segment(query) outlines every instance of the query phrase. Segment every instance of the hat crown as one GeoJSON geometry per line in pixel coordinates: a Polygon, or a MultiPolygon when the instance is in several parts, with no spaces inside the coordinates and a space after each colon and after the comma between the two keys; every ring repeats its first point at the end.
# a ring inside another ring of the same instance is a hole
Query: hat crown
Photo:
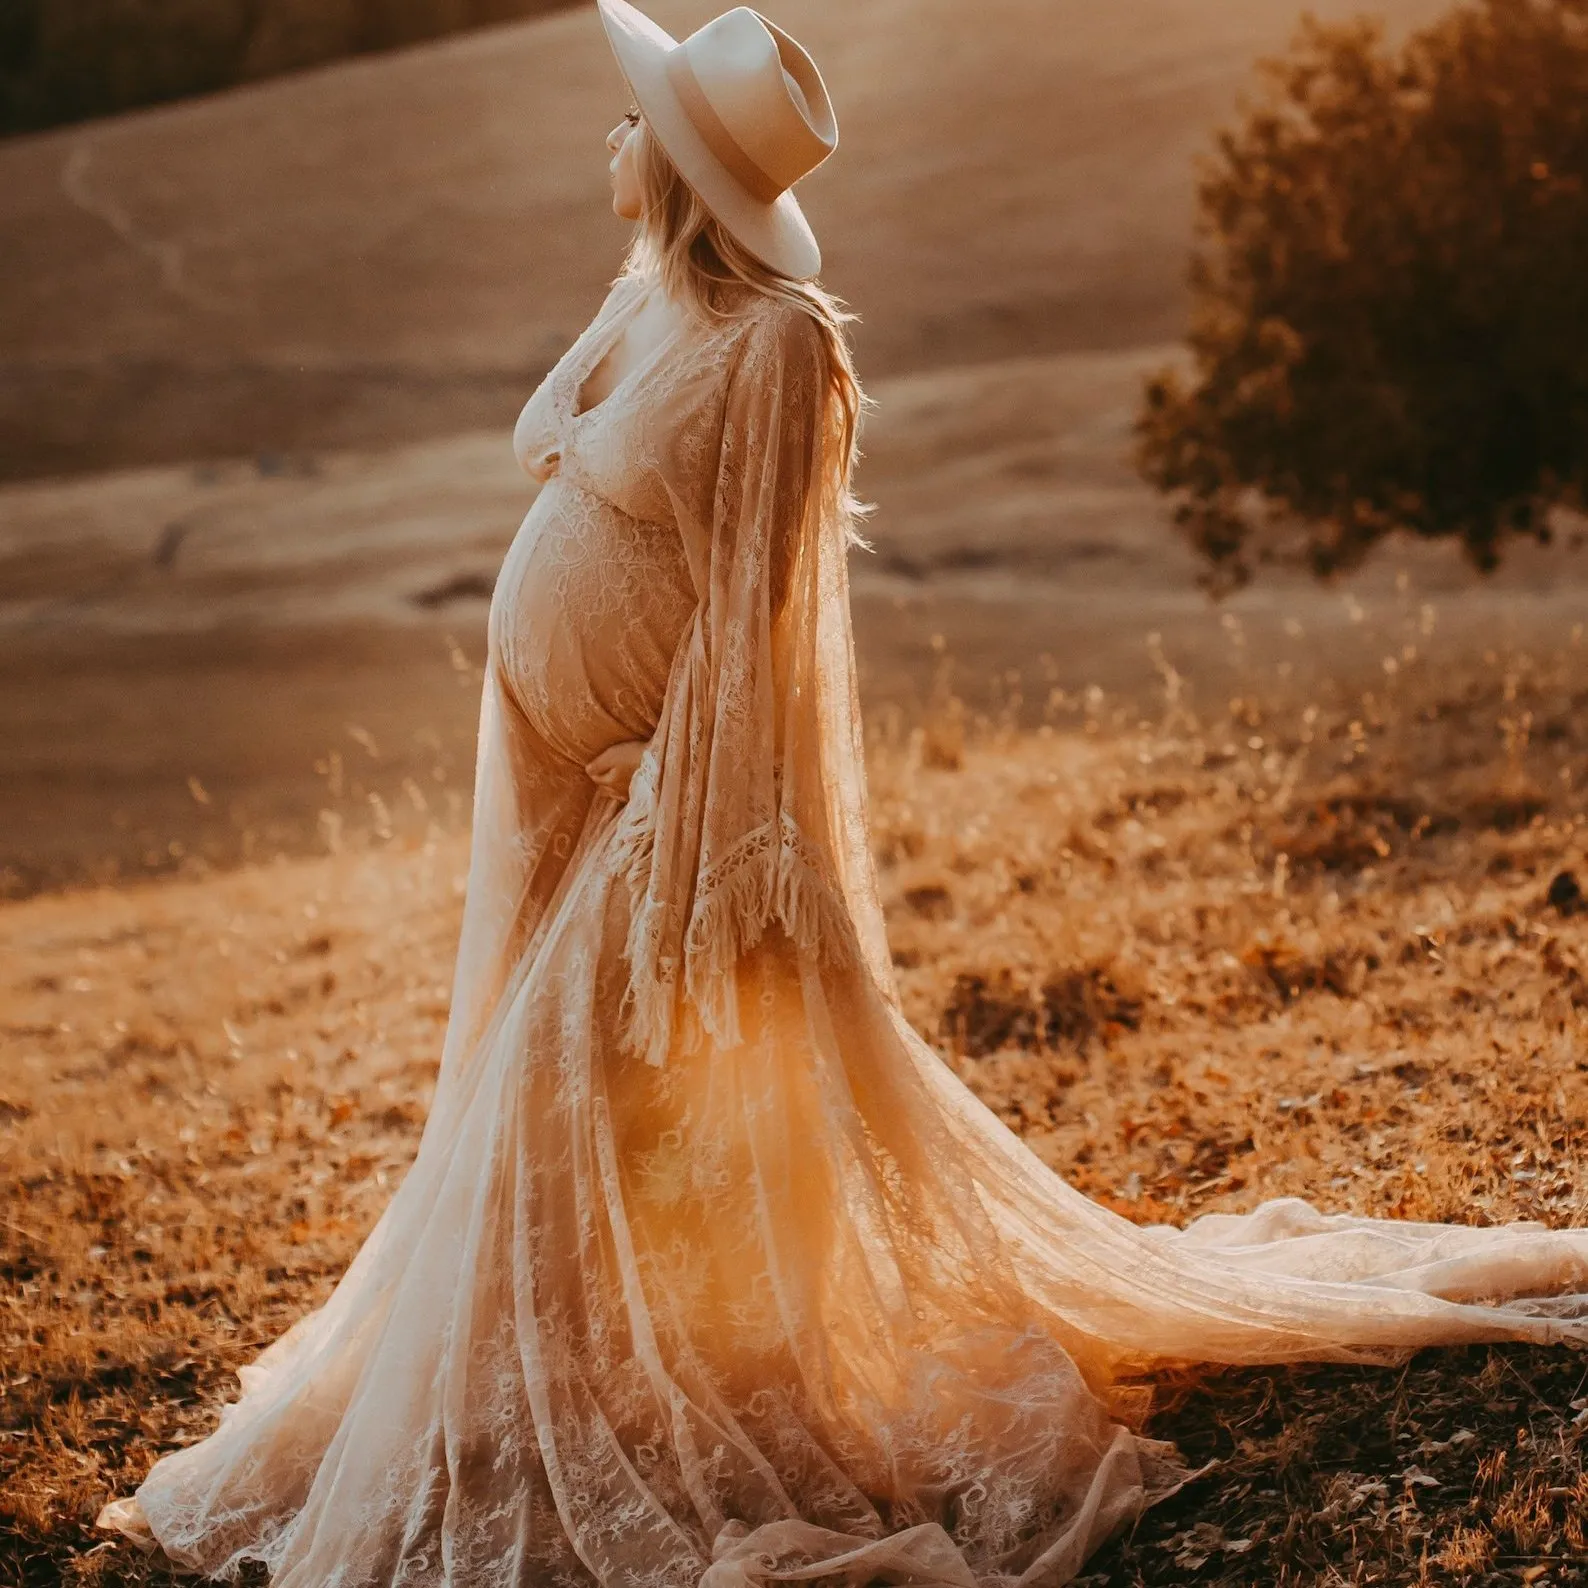
{"type": "Polygon", "coordinates": [[[759,197],[768,199],[790,187],[832,154],[837,142],[836,122],[824,84],[813,60],[795,41],[749,7],[739,6],[704,24],[675,48],[668,71],[698,131],[759,197]]]}
{"type": "Polygon", "coordinates": [[[839,139],[833,111],[819,71],[802,47],[762,15],[741,4],[713,19],[680,43],[627,0],[596,0],[602,25],[652,135],[719,226],[753,256],[783,275],[801,279],[816,276],[822,262],[819,246],[791,187],[831,154],[839,139]]]}

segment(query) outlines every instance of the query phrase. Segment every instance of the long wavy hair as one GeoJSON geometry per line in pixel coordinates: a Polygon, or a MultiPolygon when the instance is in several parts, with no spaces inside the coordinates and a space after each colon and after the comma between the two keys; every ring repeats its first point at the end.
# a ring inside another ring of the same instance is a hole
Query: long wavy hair
{"type": "Polygon", "coordinates": [[[825,352],[827,399],[822,432],[823,508],[839,516],[849,541],[867,547],[858,526],[870,507],[855,497],[852,484],[862,417],[871,405],[857,377],[846,328],[858,317],[815,281],[785,276],[753,256],[722,227],[684,178],[642,118],[629,136],[636,140],[635,163],[641,194],[641,213],[625,264],[625,273],[654,273],[668,296],[689,311],[711,320],[730,317],[738,295],[746,289],[788,302],[807,312],[819,327],[825,352]]]}

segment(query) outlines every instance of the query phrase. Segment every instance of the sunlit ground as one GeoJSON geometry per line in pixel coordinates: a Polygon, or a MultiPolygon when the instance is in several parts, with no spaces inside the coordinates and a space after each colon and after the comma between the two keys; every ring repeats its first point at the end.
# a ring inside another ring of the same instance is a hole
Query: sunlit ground
{"type": "MultiPolygon", "coordinates": [[[[918,728],[874,731],[872,819],[906,1011],[972,1088],[1072,1182],[1136,1220],[1168,1222],[1294,1193],[1327,1209],[1461,1221],[1588,1222],[1583,1150],[1588,1123],[1588,673],[1581,641],[1543,654],[1495,653],[1427,672],[1416,652],[1368,691],[1314,698],[1282,684],[1218,702],[1192,699],[1166,665],[1157,702],[1123,712],[1101,695],[1055,698],[1037,731],[973,725],[946,689],[918,728]]],[[[339,852],[197,878],[39,898],[0,911],[7,1063],[3,1083],[4,1424],[0,1455],[0,1581],[164,1581],[164,1570],[89,1530],[101,1501],[131,1489],[159,1452],[207,1432],[240,1364],[330,1290],[415,1150],[444,1026],[465,856],[462,841],[346,834],[339,852]]],[[[1153,1430],[1216,1467],[1092,1563],[1092,1585],[1588,1582],[1582,1431],[1588,1420],[1588,1359],[1564,1347],[1425,1351],[1399,1371],[1327,1368],[1230,1373],[1167,1389],[1153,1430]]]]}

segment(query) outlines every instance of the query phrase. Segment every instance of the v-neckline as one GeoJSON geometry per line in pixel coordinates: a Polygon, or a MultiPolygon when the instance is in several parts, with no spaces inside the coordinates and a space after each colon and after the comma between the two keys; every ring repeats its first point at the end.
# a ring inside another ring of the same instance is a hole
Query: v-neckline
{"type": "Polygon", "coordinates": [[[649,284],[636,301],[623,312],[615,316],[606,336],[599,339],[593,360],[582,360],[571,388],[569,407],[570,419],[575,422],[582,421],[606,406],[640,370],[655,359],[676,335],[676,327],[670,330],[647,355],[631,364],[600,400],[586,407],[580,406],[586,384],[605,359],[612,353],[640,310],[647,303],[654,288],[649,284]]]}

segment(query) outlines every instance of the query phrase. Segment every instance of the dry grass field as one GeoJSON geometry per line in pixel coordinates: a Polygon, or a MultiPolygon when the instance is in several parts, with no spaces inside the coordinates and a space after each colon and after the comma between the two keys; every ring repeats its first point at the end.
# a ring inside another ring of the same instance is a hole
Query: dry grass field
{"type": "MultiPolygon", "coordinates": [[[[169,1570],[90,1530],[99,1503],[132,1488],[158,1453],[207,1432],[241,1365],[330,1290],[412,1158],[443,1037],[459,914],[485,600],[529,493],[506,444],[516,408],[593,309],[623,242],[606,205],[601,137],[623,95],[590,6],[538,21],[0,146],[0,1588],[166,1583],[169,1570]]],[[[880,510],[853,586],[882,878],[906,1011],[960,1076],[1073,1184],[1146,1223],[1300,1194],[1326,1208],[1450,1220],[1588,1223],[1588,579],[1570,537],[1479,582],[1445,548],[1397,547],[1332,588],[1278,569],[1216,610],[1126,454],[1142,381],[1181,336],[1194,155],[1296,19],[1296,1],[786,0],[775,11],[821,58],[844,117],[844,151],[808,185],[832,285],[861,308],[860,365],[877,401],[861,482],[880,510]]],[[[1214,1467],[1093,1562],[1086,1588],[1588,1585],[1588,1356],[1503,1346],[1421,1353],[1400,1369],[1228,1372],[1164,1386],[1153,1430],[1214,1467]]],[[[659,19],[682,32],[716,9],[705,0],[654,0],[659,19]]],[[[1446,0],[1382,0],[1392,31],[1418,23],[1446,0]]]]}
{"type": "MultiPolygon", "coordinates": [[[[1580,631],[1557,648],[1431,659],[1427,613],[1414,606],[1372,689],[1195,694],[1165,660],[1158,701],[1126,710],[1101,692],[1049,699],[1036,730],[973,719],[946,687],[914,728],[879,713],[872,752],[875,835],[906,1009],[951,1065],[1040,1154],[1093,1196],[1141,1221],[1175,1220],[1294,1193],[1332,1209],[1466,1221],[1588,1222],[1588,786],[1588,651],[1580,631]]],[[[0,1114],[5,1376],[0,1424],[0,1583],[151,1583],[168,1572],[88,1528],[104,1497],[130,1489],[158,1452],[203,1434],[239,1365],[329,1291],[414,1151],[444,1025],[464,858],[461,838],[436,833],[213,875],[20,900],[0,912],[5,1068],[0,1114]]],[[[1588,1581],[1588,1361],[1579,1352],[1508,1347],[1422,1352],[1403,1368],[1232,1372],[1167,1387],[1153,1427],[1216,1467],[1094,1561],[1089,1585],[1551,1584],[1588,1581]]]]}

